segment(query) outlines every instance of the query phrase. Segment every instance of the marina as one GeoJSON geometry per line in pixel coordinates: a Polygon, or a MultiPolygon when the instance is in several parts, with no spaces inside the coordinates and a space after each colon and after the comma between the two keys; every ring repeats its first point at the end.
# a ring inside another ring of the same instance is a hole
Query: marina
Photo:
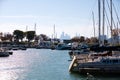
{"type": "Polygon", "coordinates": [[[53,0],[37,0],[33,1],[27,0],[19,0],[21,1],[15,0],[16,1],[6,0],[7,1],[2,0],[0,3],[1,4],[0,8],[1,12],[0,17],[0,27],[1,25],[0,32],[0,80],[120,80],[120,27],[119,29],[120,23],[119,15],[120,11],[119,0],[74,0],[61,0],[57,1],[53,0]],[[92,16],[92,20],[91,18],[90,16],[92,16]],[[89,14],[89,18],[88,17],[89,14]]]}
{"type": "MultiPolygon", "coordinates": [[[[57,50],[43,49],[37,49],[31,48],[26,50],[21,50],[13,51],[14,54],[11,56],[3,58],[0,58],[0,79],[3,80],[86,80],[87,78],[87,73],[85,76],[78,74],[74,73],[70,73],[68,69],[69,67],[70,62],[68,60],[70,59],[68,53],[69,52],[68,50],[64,51],[57,50]]],[[[94,76],[96,80],[119,80],[120,78],[119,76],[105,76],[105,77],[102,75],[96,76],[92,75],[94,76]]]]}

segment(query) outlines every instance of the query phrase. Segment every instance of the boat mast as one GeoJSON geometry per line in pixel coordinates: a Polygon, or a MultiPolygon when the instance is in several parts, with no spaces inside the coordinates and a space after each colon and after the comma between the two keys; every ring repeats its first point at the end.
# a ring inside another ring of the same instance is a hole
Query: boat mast
{"type": "Polygon", "coordinates": [[[105,35],[104,37],[105,34],[104,33],[105,29],[104,31],[105,27],[104,29],[105,25],[105,0],[103,0],[103,26],[102,30],[103,36],[103,42],[102,40],[104,46],[105,35]]]}
{"type": "Polygon", "coordinates": [[[53,45],[55,42],[55,25],[54,23],[53,30],[53,45]]]}
{"type": "Polygon", "coordinates": [[[100,0],[98,0],[98,13],[99,21],[98,28],[99,34],[98,38],[99,40],[99,44],[101,44],[101,37],[100,39],[101,31],[101,4],[100,0]]]}
{"type": "Polygon", "coordinates": [[[35,22],[34,26],[35,36],[36,34],[36,24],[35,22]]]}
{"type": "Polygon", "coordinates": [[[34,40],[35,42],[36,32],[36,22],[34,25],[34,29],[35,33],[34,36],[34,40]]]}
{"type": "Polygon", "coordinates": [[[54,25],[54,40],[55,38],[55,23],[54,25]]]}
{"type": "Polygon", "coordinates": [[[110,0],[111,10],[110,12],[111,16],[111,27],[110,25],[111,31],[111,42],[113,45],[113,39],[112,32],[113,26],[113,22],[112,9],[112,0],[110,0]]]}
{"type": "Polygon", "coordinates": [[[26,39],[27,41],[27,36],[28,26],[26,24],[26,39]]]}
{"type": "Polygon", "coordinates": [[[93,24],[94,34],[94,38],[95,36],[95,22],[94,17],[94,13],[92,11],[93,19],[93,24]]]}

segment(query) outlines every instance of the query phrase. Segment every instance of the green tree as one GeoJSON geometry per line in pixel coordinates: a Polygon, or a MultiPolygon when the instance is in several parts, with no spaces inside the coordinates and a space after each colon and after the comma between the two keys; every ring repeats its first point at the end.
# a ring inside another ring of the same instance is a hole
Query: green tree
{"type": "Polygon", "coordinates": [[[86,38],[85,42],[88,43],[90,43],[90,38],[86,38]]]}
{"type": "Polygon", "coordinates": [[[44,41],[50,40],[49,39],[49,37],[48,36],[44,34],[40,34],[40,35],[44,41]]]}
{"type": "Polygon", "coordinates": [[[14,30],[13,34],[14,36],[15,41],[19,42],[20,39],[22,41],[24,37],[24,32],[19,30],[14,30]]]}
{"type": "Polygon", "coordinates": [[[73,37],[72,40],[71,38],[72,42],[84,42],[85,41],[85,37],[83,36],[79,36],[81,37],[75,36],[77,37],[73,37]]]}
{"type": "Polygon", "coordinates": [[[4,36],[0,38],[2,38],[2,41],[4,41],[8,40],[12,42],[13,36],[13,35],[9,33],[5,33],[7,34],[4,34],[4,36]]]}
{"type": "Polygon", "coordinates": [[[28,40],[28,42],[29,42],[34,39],[35,35],[35,31],[28,31],[26,32],[26,36],[28,40]]]}
{"type": "Polygon", "coordinates": [[[91,43],[98,43],[99,40],[95,37],[91,37],[90,41],[91,39],[91,43]]]}
{"type": "Polygon", "coordinates": [[[80,42],[84,42],[85,41],[85,37],[83,36],[80,37],[80,42]]]}
{"type": "Polygon", "coordinates": [[[79,42],[80,41],[80,37],[74,37],[70,40],[73,42],[79,42]]]}

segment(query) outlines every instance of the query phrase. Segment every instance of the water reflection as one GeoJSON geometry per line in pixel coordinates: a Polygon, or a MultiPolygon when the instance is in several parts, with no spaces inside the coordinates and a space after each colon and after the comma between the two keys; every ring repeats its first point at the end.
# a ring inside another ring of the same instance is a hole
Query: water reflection
{"type": "MultiPolygon", "coordinates": [[[[27,49],[27,51],[14,51],[12,56],[5,58],[0,58],[0,80],[86,80],[87,76],[83,76],[79,74],[69,73],[68,69],[70,62],[68,62],[69,58],[68,53],[68,51],[47,50],[39,49],[38,50],[34,49],[27,49]]],[[[103,76],[99,77],[92,75],[98,80],[120,80],[120,78],[116,78],[104,77],[103,76]]]]}
{"type": "Polygon", "coordinates": [[[16,52],[13,53],[15,54],[11,56],[6,58],[0,58],[0,80],[19,80],[23,79],[25,75],[22,74],[25,73],[27,69],[26,70],[26,66],[28,66],[29,65],[27,61],[26,61],[24,56],[21,55],[21,53],[17,54],[16,53],[16,52]]]}
{"type": "Polygon", "coordinates": [[[17,80],[19,78],[16,72],[12,71],[4,71],[0,72],[0,79],[3,80],[17,80]]]}

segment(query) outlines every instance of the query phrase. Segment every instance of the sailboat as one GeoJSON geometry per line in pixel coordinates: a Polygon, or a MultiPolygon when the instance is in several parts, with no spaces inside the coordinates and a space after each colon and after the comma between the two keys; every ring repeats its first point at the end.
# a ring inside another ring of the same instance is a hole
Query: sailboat
{"type": "Polygon", "coordinates": [[[2,47],[2,41],[1,39],[0,50],[0,57],[7,57],[11,54],[13,53],[7,51],[6,49],[2,47]]]}
{"type": "MultiPolygon", "coordinates": [[[[101,51],[96,52],[90,52],[92,53],[76,56],[74,56],[71,63],[69,67],[69,71],[72,72],[78,72],[84,74],[89,73],[94,74],[98,74],[96,73],[100,74],[104,73],[102,74],[120,74],[120,47],[116,47],[112,46],[110,47],[101,47],[101,49],[100,48],[96,48],[97,51],[99,49],[104,51],[100,52],[101,51]]],[[[100,1],[101,0],[98,0],[99,2],[98,2],[100,6],[100,1]]],[[[112,5],[112,0],[110,0],[111,2],[112,5]]]]}
{"type": "Polygon", "coordinates": [[[51,45],[51,50],[55,50],[56,49],[55,42],[55,25],[54,23],[53,30],[54,30],[53,33],[54,31],[52,38],[53,36],[53,40],[51,40],[52,44],[51,45]]]}

